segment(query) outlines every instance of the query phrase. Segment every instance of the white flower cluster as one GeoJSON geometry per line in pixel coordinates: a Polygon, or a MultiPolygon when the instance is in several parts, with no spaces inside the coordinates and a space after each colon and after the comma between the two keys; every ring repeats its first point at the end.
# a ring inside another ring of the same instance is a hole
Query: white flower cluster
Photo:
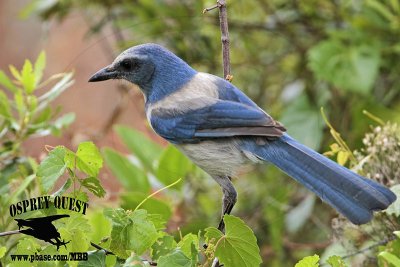
{"type": "Polygon", "coordinates": [[[363,171],[366,176],[390,187],[396,184],[400,184],[400,127],[394,123],[387,123],[382,126],[375,127],[372,132],[366,134],[363,140],[364,148],[354,153],[359,162],[364,162],[362,167],[363,171]]]}

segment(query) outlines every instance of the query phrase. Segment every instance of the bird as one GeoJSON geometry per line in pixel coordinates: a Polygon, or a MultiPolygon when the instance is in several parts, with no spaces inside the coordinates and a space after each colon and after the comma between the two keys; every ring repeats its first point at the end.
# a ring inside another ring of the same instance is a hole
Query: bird
{"type": "Polygon", "coordinates": [[[62,218],[71,217],[67,214],[62,214],[60,215],[55,215],[43,217],[24,219],[14,219],[17,223],[19,230],[19,232],[28,235],[32,236],[38,239],[43,240],[47,242],[56,246],[59,251],[59,247],[63,245],[66,249],[66,244],[70,243],[70,241],[61,240],[61,236],[57,229],[51,222],[62,218]],[[30,227],[27,229],[20,229],[23,227],[30,227]]]}
{"type": "MultiPolygon", "coordinates": [[[[354,224],[359,225],[369,222],[373,217],[373,212],[384,210],[396,200],[396,195],[386,187],[372,180],[357,174],[302,144],[290,136],[283,125],[273,118],[239,89],[227,80],[211,74],[197,71],[168,49],[158,44],[146,43],[129,48],[116,57],[114,61],[91,76],[88,82],[96,82],[114,79],[123,79],[139,87],[144,96],[146,116],[153,130],[160,136],[174,145],[193,162],[207,173],[220,185],[223,194],[222,203],[222,216],[231,212],[237,200],[237,192],[232,182],[232,178],[236,177],[244,166],[260,163],[271,163],[314,193],[323,201],[330,205],[354,224]]],[[[223,218],[217,228],[224,231],[223,218]]]]}

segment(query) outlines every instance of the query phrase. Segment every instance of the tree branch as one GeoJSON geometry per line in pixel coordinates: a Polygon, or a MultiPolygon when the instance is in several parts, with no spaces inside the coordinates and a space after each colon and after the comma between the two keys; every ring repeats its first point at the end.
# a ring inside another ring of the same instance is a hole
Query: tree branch
{"type": "Polygon", "coordinates": [[[203,13],[206,13],[216,8],[220,9],[219,10],[220,31],[221,31],[222,52],[223,58],[223,74],[225,79],[229,81],[233,80],[233,76],[231,75],[230,62],[230,53],[229,46],[230,42],[229,35],[228,24],[227,15],[226,0],[217,0],[217,4],[214,6],[203,10],[203,13]]]}

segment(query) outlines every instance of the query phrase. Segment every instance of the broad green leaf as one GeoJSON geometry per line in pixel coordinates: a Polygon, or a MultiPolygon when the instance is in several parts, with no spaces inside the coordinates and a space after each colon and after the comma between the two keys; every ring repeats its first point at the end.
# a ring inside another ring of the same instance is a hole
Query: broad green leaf
{"type": "Polygon", "coordinates": [[[72,151],[66,148],[65,149],[65,155],[64,160],[66,164],[66,166],[72,170],[74,170],[76,167],[76,154],[72,151]]]}
{"type": "Polygon", "coordinates": [[[157,263],[157,267],[189,267],[196,266],[192,264],[192,260],[186,256],[183,252],[179,250],[175,250],[175,251],[167,255],[163,256],[160,257],[157,263]]]}
{"type": "Polygon", "coordinates": [[[345,263],[341,257],[334,255],[328,258],[326,262],[332,267],[347,267],[346,263],[345,263]]]}
{"type": "Polygon", "coordinates": [[[98,209],[96,210],[91,212],[87,214],[89,218],[89,222],[91,226],[92,230],[92,232],[90,238],[91,241],[97,244],[99,244],[103,238],[108,237],[110,236],[111,232],[111,224],[109,220],[105,217],[102,210],[98,209]]]}
{"type": "Polygon", "coordinates": [[[98,250],[96,251],[92,251],[88,252],[88,260],[86,261],[79,261],[78,266],[79,267],[106,267],[106,256],[104,251],[102,250],[98,250]]]}
{"type": "Polygon", "coordinates": [[[101,155],[98,149],[93,142],[83,142],[79,144],[76,154],[76,167],[83,172],[91,176],[96,177],[97,177],[98,174],[100,169],[101,169],[103,164],[103,160],[101,155]]]}
{"type": "Polygon", "coordinates": [[[104,158],[106,162],[108,167],[111,169],[112,173],[116,176],[123,186],[125,188],[129,191],[146,193],[150,191],[150,185],[146,174],[132,163],[124,156],[110,148],[104,148],[103,151],[104,158]]]}
{"type": "Polygon", "coordinates": [[[379,252],[378,256],[384,259],[387,263],[391,264],[396,267],[400,267],[400,258],[393,254],[389,252],[385,251],[384,251],[380,253],[379,252]]]}
{"type": "Polygon", "coordinates": [[[166,221],[161,214],[148,214],[148,220],[152,222],[155,227],[157,231],[165,230],[166,226],[167,219],[166,221]]]}
{"type": "Polygon", "coordinates": [[[224,219],[226,231],[225,235],[215,228],[206,228],[206,236],[209,240],[213,238],[216,240],[215,247],[215,255],[224,266],[229,267],[250,267],[259,266],[262,261],[260,256],[256,238],[252,230],[240,219],[231,215],[224,215],[224,219]]]}
{"type": "Polygon", "coordinates": [[[95,177],[89,177],[85,179],[82,179],[84,180],[79,179],[80,184],[91,192],[98,197],[104,197],[106,192],[100,183],[99,179],[95,177]]]}
{"type": "Polygon", "coordinates": [[[11,81],[8,77],[4,72],[0,70],[0,85],[4,86],[7,89],[12,92],[16,92],[18,90],[14,84],[11,81]]]}
{"type": "MultiPolygon", "coordinates": [[[[164,185],[168,185],[180,178],[184,178],[190,170],[192,166],[191,162],[189,161],[187,157],[182,154],[179,150],[172,145],[169,145],[164,151],[161,156],[159,162],[157,170],[157,175],[158,180],[162,182],[164,185]]],[[[182,186],[182,182],[173,187],[178,190],[182,186]]]]}
{"type": "Polygon", "coordinates": [[[159,257],[164,256],[172,252],[176,248],[177,244],[173,236],[167,235],[165,235],[159,238],[158,238],[156,242],[152,245],[152,259],[156,261],[157,261],[159,257]]]}
{"type": "MultiPolygon", "coordinates": [[[[24,239],[19,240],[14,254],[25,255],[34,255],[34,254],[39,252],[40,248],[40,245],[33,238],[29,237],[22,238],[24,239]]],[[[15,267],[25,267],[27,266],[27,262],[21,261],[22,262],[15,261],[14,263],[14,261],[10,263],[10,266],[15,267]]],[[[38,266],[38,263],[39,262],[35,261],[31,263],[30,262],[29,266],[38,266]]]]}
{"type": "Polygon", "coordinates": [[[304,258],[297,263],[296,263],[295,267],[318,267],[319,265],[319,257],[318,255],[314,255],[312,256],[308,256],[304,258]]]}
{"type": "Polygon", "coordinates": [[[123,126],[118,126],[114,128],[130,151],[134,154],[147,169],[153,171],[153,166],[154,162],[158,159],[162,151],[162,147],[151,140],[142,133],[133,129],[123,126]]]}
{"type": "Polygon", "coordinates": [[[34,91],[35,87],[35,76],[34,76],[32,63],[28,60],[27,61],[26,59],[21,72],[21,81],[25,90],[28,94],[30,94],[34,91]]]}
{"type": "Polygon", "coordinates": [[[361,45],[351,45],[347,44],[343,41],[333,39],[321,42],[309,50],[308,59],[309,57],[309,66],[319,79],[325,80],[342,89],[355,92],[366,94],[370,92],[377,76],[379,67],[380,57],[380,48],[370,43],[364,43],[361,45]]]}
{"type": "Polygon", "coordinates": [[[0,91],[0,116],[2,116],[8,119],[12,118],[11,110],[9,100],[8,98],[3,91],[0,91]]]}
{"type": "MultiPolygon", "coordinates": [[[[164,220],[167,221],[169,220],[172,214],[171,208],[165,200],[163,201],[159,200],[156,198],[149,198],[142,204],[141,208],[145,209],[151,214],[157,214],[161,215],[164,220]]],[[[148,193],[136,192],[127,192],[121,196],[121,207],[125,209],[129,209],[134,210],[140,202],[141,203],[148,195],[148,193]]]]}
{"type": "Polygon", "coordinates": [[[66,164],[64,160],[65,152],[64,147],[57,147],[52,150],[49,154],[41,163],[38,168],[37,174],[36,175],[41,178],[41,184],[45,192],[49,192],[53,187],[58,178],[63,175],[66,169],[66,164]]]}
{"type": "Polygon", "coordinates": [[[320,115],[319,109],[311,105],[305,95],[304,95],[292,102],[285,111],[282,116],[280,120],[285,126],[288,130],[289,134],[302,143],[316,150],[320,147],[323,135],[323,129],[325,125],[321,116],[320,115]]]}
{"type": "Polygon", "coordinates": [[[75,212],[69,212],[70,217],[61,219],[54,223],[59,231],[61,235],[61,239],[67,241],[71,240],[71,242],[67,244],[67,249],[60,247],[60,254],[68,251],[79,252],[87,251],[89,249],[91,240],[90,239],[91,227],[89,223],[87,218],[83,215],[75,212]]]}
{"type": "Polygon", "coordinates": [[[111,220],[112,226],[110,250],[114,252],[118,256],[126,259],[128,255],[127,251],[132,250],[137,254],[140,255],[151,247],[156,241],[158,236],[157,231],[153,223],[148,218],[148,213],[144,210],[137,210],[133,212],[122,210],[124,209],[104,209],[104,215],[111,220]]]}
{"type": "Polygon", "coordinates": [[[40,82],[42,78],[43,74],[43,71],[46,65],[46,55],[44,51],[42,50],[38,56],[38,57],[35,62],[34,67],[35,85],[37,86],[40,82]]]}
{"type": "Polygon", "coordinates": [[[186,235],[183,238],[177,245],[184,254],[188,257],[197,262],[198,258],[198,257],[197,253],[196,253],[194,258],[191,257],[193,256],[192,254],[193,250],[197,252],[198,251],[199,251],[199,241],[198,236],[190,233],[186,235]]]}

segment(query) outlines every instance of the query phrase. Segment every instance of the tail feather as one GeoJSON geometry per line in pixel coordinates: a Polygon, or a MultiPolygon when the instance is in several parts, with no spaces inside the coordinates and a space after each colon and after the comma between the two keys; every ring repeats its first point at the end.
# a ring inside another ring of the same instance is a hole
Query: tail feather
{"type": "Polygon", "coordinates": [[[385,187],[369,179],[363,177],[332,161],[309,148],[299,143],[286,134],[279,139],[271,142],[263,146],[258,146],[253,141],[251,150],[258,158],[272,163],[296,180],[303,184],[310,190],[317,194],[324,201],[331,205],[352,222],[355,224],[362,224],[371,220],[373,211],[383,210],[387,208],[396,198],[395,194],[385,187]]]}

